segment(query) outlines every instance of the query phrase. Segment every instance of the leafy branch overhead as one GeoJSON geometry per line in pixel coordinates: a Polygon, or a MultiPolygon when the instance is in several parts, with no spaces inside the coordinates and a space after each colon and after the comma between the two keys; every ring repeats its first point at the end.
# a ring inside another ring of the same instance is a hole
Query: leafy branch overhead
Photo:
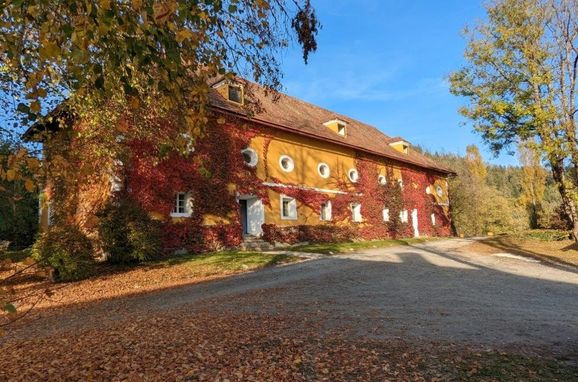
{"type": "MultiPolygon", "coordinates": [[[[44,115],[65,98],[76,107],[89,96],[99,99],[122,98],[133,106],[139,106],[142,99],[153,94],[165,107],[203,102],[207,92],[206,78],[232,72],[248,76],[273,89],[279,89],[281,75],[277,58],[278,51],[288,46],[292,33],[296,33],[305,58],[318,47],[315,39],[319,24],[309,0],[288,2],[277,0],[228,0],[166,1],[138,0],[127,1],[97,0],[90,1],[80,0],[46,1],[35,0],[7,0],[2,2],[0,17],[0,44],[3,48],[0,58],[0,75],[2,80],[3,104],[32,122],[44,115]]],[[[188,121],[197,122],[195,114],[191,112],[188,121]]]]}

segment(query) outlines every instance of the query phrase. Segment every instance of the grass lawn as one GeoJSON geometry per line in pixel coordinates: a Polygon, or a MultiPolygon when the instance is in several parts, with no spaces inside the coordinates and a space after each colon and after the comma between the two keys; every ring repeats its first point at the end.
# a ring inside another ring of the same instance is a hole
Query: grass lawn
{"type": "Polygon", "coordinates": [[[376,248],[383,248],[395,246],[416,244],[423,243],[427,241],[435,240],[435,238],[409,238],[407,239],[394,239],[382,240],[335,243],[318,243],[292,247],[291,250],[302,252],[318,253],[331,255],[334,254],[352,252],[358,250],[376,248]]]}
{"type": "Polygon", "coordinates": [[[245,271],[255,270],[263,268],[298,261],[298,257],[286,254],[271,254],[255,252],[226,251],[204,254],[190,254],[172,257],[168,259],[155,262],[169,266],[177,265],[186,267],[191,271],[191,275],[208,276],[237,273],[245,271]]]}
{"type": "Polygon", "coordinates": [[[567,233],[561,231],[545,230],[532,230],[520,234],[504,235],[488,238],[472,244],[463,248],[464,251],[472,251],[480,253],[492,254],[504,252],[533,257],[539,259],[547,261],[554,261],[569,265],[578,266],[578,245],[573,241],[569,239],[567,233]]]}

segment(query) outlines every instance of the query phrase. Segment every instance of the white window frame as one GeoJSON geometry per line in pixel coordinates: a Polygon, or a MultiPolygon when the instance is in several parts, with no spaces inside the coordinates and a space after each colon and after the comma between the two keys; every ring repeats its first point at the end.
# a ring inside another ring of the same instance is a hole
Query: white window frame
{"type": "Polygon", "coordinates": [[[323,163],[319,163],[317,167],[318,174],[323,178],[329,178],[331,171],[329,165],[326,165],[328,164],[321,162],[323,163]],[[324,166],[327,170],[327,172],[324,176],[321,170],[324,166]]]}
{"type": "Polygon", "coordinates": [[[387,179],[384,175],[380,174],[379,176],[378,174],[378,183],[383,186],[385,186],[387,183],[387,179]]]}
{"type": "Polygon", "coordinates": [[[193,210],[193,202],[190,193],[184,192],[177,192],[174,201],[173,210],[170,214],[171,217],[191,217],[193,210]],[[184,207],[182,212],[178,211],[180,199],[181,195],[183,197],[184,207]]]}
{"type": "Polygon", "coordinates": [[[287,172],[292,172],[294,169],[294,162],[292,158],[290,156],[286,155],[282,155],[279,159],[279,165],[282,171],[287,172]],[[289,168],[284,168],[283,163],[284,160],[288,160],[289,166],[289,168]]]}
{"type": "Polygon", "coordinates": [[[404,209],[400,211],[400,216],[399,216],[401,224],[402,223],[408,223],[409,221],[408,209],[404,209]]]}
{"type": "Polygon", "coordinates": [[[297,202],[295,198],[285,195],[280,195],[280,215],[282,220],[296,220],[298,219],[297,208],[297,202]],[[289,202],[288,206],[289,210],[289,215],[286,216],[284,213],[284,200],[288,200],[289,202]]]}
{"type": "Polygon", "coordinates": [[[383,220],[384,222],[388,222],[390,221],[390,217],[389,208],[385,207],[384,207],[382,211],[383,220]]]}
{"type": "Polygon", "coordinates": [[[436,194],[439,196],[437,197],[442,197],[444,194],[443,188],[439,185],[437,185],[436,188],[436,194]]]}
{"type": "Polygon", "coordinates": [[[323,221],[331,221],[332,219],[332,206],[331,201],[327,201],[321,204],[320,216],[320,220],[323,221]],[[325,208],[325,213],[324,211],[325,208]]]}
{"type": "Polygon", "coordinates": [[[402,178],[398,178],[400,179],[397,179],[397,182],[399,186],[403,191],[404,187],[404,183],[402,178]]]}
{"type": "Polygon", "coordinates": [[[436,217],[434,212],[433,214],[432,212],[431,217],[432,226],[436,226],[436,217]]]}
{"type": "Polygon", "coordinates": [[[359,179],[359,173],[357,169],[353,168],[351,168],[348,172],[348,176],[349,180],[353,183],[357,183],[359,179]],[[354,175],[356,176],[352,176],[352,173],[356,174],[354,175]]]}
{"type": "Polygon", "coordinates": [[[363,217],[361,211],[362,206],[361,203],[353,202],[355,203],[351,203],[350,207],[352,215],[352,221],[354,222],[358,222],[358,223],[363,221],[363,217]]]}
{"type": "Polygon", "coordinates": [[[258,162],[258,155],[256,151],[254,149],[250,148],[246,148],[240,151],[243,156],[243,160],[246,166],[253,168],[257,166],[258,162]],[[251,161],[249,162],[245,161],[245,154],[249,154],[251,157],[251,161]]]}

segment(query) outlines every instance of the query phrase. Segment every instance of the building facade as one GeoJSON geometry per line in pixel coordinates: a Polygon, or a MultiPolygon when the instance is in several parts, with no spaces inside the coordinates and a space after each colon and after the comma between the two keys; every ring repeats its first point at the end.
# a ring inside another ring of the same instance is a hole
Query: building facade
{"type": "MultiPolygon", "coordinates": [[[[160,162],[153,146],[143,141],[128,142],[130,159],[124,166],[123,187],[129,196],[163,223],[165,249],[199,251],[239,246],[248,236],[259,237],[266,241],[287,243],[417,236],[449,236],[451,232],[447,177],[453,174],[414,150],[404,138],[386,136],[376,128],[282,94],[270,97],[259,86],[241,80],[233,82],[224,79],[213,83],[210,97],[212,116],[201,139],[196,140],[189,156],[172,155],[160,162]],[[246,107],[249,102],[257,106],[258,111],[249,114],[246,107]]],[[[45,210],[44,219],[47,224],[48,214],[45,210]]]]}

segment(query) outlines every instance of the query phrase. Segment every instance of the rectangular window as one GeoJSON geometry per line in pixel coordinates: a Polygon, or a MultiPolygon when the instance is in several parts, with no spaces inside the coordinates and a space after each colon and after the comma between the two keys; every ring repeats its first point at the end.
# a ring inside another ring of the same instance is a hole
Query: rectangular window
{"type": "Polygon", "coordinates": [[[172,213],[171,211],[171,216],[176,217],[187,217],[191,216],[192,212],[192,200],[191,196],[187,193],[183,192],[178,192],[175,199],[175,203],[172,213]]]}
{"type": "Polygon", "coordinates": [[[281,196],[281,215],[282,219],[294,220],[297,219],[297,204],[295,199],[290,197],[285,196],[281,196]]]}
{"type": "Polygon", "coordinates": [[[362,222],[361,208],[361,204],[357,203],[353,203],[352,205],[351,203],[352,217],[352,221],[355,222],[362,222]]]}
{"type": "Polygon", "coordinates": [[[403,223],[408,223],[408,212],[407,210],[403,210],[401,211],[400,212],[400,221],[403,223]]]}
{"type": "Polygon", "coordinates": [[[228,88],[228,99],[231,101],[242,104],[242,91],[240,87],[239,86],[229,85],[228,88]]]}
{"type": "Polygon", "coordinates": [[[435,226],[436,224],[436,217],[434,212],[433,214],[432,212],[431,217],[432,226],[435,226]]]}
{"type": "Polygon", "coordinates": [[[383,221],[388,222],[389,222],[390,218],[389,214],[389,210],[388,208],[384,208],[382,212],[383,216],[383,221]]]}
{"type": "Polygon", "coordinates": [[[331,202],[329,201],[326,202],[321,204],[321,212],[320,217],[322,221],[330,221],[332,218],[331,202]]]}

